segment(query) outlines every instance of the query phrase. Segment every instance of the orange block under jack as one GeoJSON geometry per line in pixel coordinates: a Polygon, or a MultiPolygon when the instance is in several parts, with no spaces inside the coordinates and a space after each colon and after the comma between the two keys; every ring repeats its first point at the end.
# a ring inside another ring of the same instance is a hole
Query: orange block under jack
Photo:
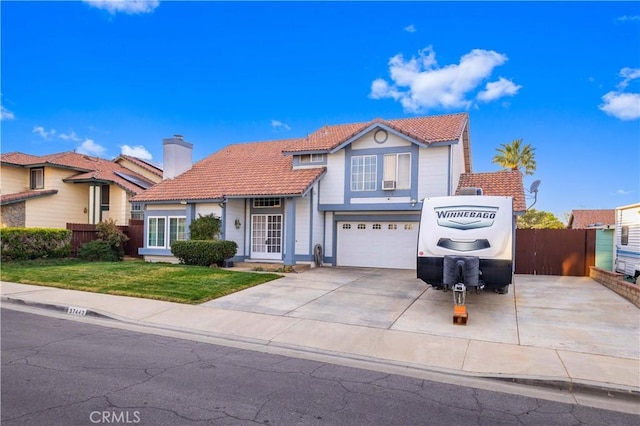
{"type": "Polygon", "coordinates": [[[453,324],[458,325],[465,325],[467,324],[468,314],[466,310],[466,306],[464,305],[455,305],[454,307],[453,324]]]}

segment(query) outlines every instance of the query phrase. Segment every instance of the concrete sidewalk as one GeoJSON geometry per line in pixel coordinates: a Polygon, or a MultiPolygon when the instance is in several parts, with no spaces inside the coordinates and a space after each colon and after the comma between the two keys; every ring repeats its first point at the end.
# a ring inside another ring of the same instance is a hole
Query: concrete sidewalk
{"type": "MultiPolygon", "coordinates": [[[[527,276],[518,276],[510,297],[492,294],[478,294],[468,298],[470,317],[468,326],[454,326],[448,323],[452,310],[451,293],[438,292],[412,278],[401,294],[391,294],[388,287],[382,288],[379,275],[356,269],[321,268],[290,276],[201,305],[189,305],[4,282],[0,283],[3,303],[18,303],[68,311],[70,307],[130,323],[207,335],[232,340],[376,362],[397,366],[464,376],[498,378],[533,384],[550,384],[568,390],[580,388],[620,393],[637,397],[640,393],[640,310],[592,280],[581,278],[568,296],[560,297],[552,292],[548,297],[561,304],[573,300],[569,316],[554,318],[560,311],[536,305],[539,292],[554,291],[554,282],[566,287],[565,277],[546,277],[552,286],[526,285],[527,276]],[[335,313],[349,305],[362,314],[366,306],[357,306],[358,301],[379,308],[382,316],[370,319],[345,315],[342,322],[336,320],[335,313]],[[601,304],[622,316],[604,318],[592,312],[601,304]],[[479,308],[484,301],[493,306],[491,312],[479,308]],[[596,293],[597,300],[588,299],[592,305],[583,305],[580,298],[593,298],[596,293]],[[389,306],[379,307],[381,300],[390,302],[389,306]],[[338,301],[329,311],[326,303],[338,301]],[[493,323],[495,329],[479,331],[493,323]],[[394,319],[389,323],[384,321],[385,315],[394,319]],[[527,291],[536,293],[535,297],[527,297],[527,291]],[[546,327],[555,322],[559,327],[546,327]]],[[[540,299],[539,305],[548,304],[547,299],[540,299]]]]}

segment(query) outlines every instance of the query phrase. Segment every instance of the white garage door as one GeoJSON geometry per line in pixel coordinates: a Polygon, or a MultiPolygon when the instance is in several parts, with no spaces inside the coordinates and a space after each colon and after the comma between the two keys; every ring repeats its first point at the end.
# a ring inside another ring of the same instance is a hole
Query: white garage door
{"type": "Polygon", "coordinates": [[[345,221],[337,223],[337,254],[336,265],[341,266],[372,267],[404,269],[416,269],[416,252],[418,232],[418,222],[381,222],[345,221]]]}

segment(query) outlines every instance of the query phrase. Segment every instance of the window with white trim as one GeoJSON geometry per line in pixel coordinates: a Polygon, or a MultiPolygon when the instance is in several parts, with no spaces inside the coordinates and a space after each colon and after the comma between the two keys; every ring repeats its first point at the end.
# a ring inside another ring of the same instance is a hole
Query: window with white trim
{"type": "Polygon", "coordinates": [[[256,208],[277,208],[281,206],[281,199],[279,198],[255,198],[253,201],[253,207],[256,208]]]}
{"type": "Polygon", "coordinates": [[[44,189],[44,168],[32,168],[30,171],[30,189],[44,189]]]}
{"type": "Polygon", "coordinates": [[[384,160],[383,181],[394,181],[396,189],[411,189],[411,153],[399,153],[397,154],[388,154],[384,155],[384,160]]]}
{"type": "Polygon", "coordinates": [[[300,157],[299,161],[301,164],[314,163],[320,163],[324,161],[324,154],[302,154],[304,155],[300,155],[300,157]]]}
{"type": "Polygon", "coordinates": [[[377,156],[373,155],[365,155],[361,156],[355,156],[351,158],[351,191],[375,191],[377,188],[377,156]]]}
{"type": "Polygon", "coordinates": [[[179,240],[186,240],[186,217],[169,217],[169,248],[173,242],[179,240]]]}
{"type": "Polygon", "coordinates": [[[165,248],[166,244],[165,240],[166,224],[166,217],[148,217],[147,228],[147,246],[150,248],[165,248]]]}
{"type": "Polygon", "coordinates": [[[137,202],[131,202],[131,219],[136,220],[140,220],[144,218],[144,214],[143,203],[137,202]]]}

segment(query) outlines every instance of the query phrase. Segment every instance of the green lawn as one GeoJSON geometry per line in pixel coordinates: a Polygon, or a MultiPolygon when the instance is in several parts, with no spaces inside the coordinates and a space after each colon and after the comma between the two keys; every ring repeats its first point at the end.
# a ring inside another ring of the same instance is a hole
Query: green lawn
{"type": "Polygon", "coordinates": [[[142,261],[107,262],[86,262],[74,259],[38,260],[23,262],[3,262],[0,269],[0,280],[10,282],[40,285],[52,287],[145,298],[192,304],[200,303],[279,278],[281,275],[270,273],[237,272],[216,268],[158,263],[150,263],[142,261]]]}

